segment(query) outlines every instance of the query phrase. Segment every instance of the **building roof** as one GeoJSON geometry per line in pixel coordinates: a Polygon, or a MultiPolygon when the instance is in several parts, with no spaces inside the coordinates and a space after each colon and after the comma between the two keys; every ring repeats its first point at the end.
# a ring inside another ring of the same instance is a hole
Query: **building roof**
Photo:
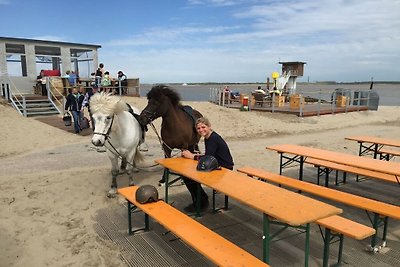
{"type": "Polygon", "coordinates": [[[0,37],[0,41],[20,42],[29,43],[39,43],[51,45],[64,45],[77,46],[88,47],[101,48],[101,45],[89,44],[84,44],[67,42],[55,41],[44,40],[30,39],[24,38],[4,37],[0,37]]]}
{"type": "Polygon", "coordinates": [[[294,61],[290,61],[292,62],[279,62],[279,64],[306,64],[306,62],[294,61]]]}

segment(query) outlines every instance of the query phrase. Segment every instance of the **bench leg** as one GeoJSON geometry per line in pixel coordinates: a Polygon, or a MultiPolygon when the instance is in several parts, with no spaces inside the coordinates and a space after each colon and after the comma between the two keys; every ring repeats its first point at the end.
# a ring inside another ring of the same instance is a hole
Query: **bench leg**
{"type": "Polygon", "coordinates": [[[338,242],[340,242],[339,245],[338,257],[337,266],[340,266],[341,265],[342,257],[343,248],[344,242],[344,236],[342,235],[339,236],[340,241],[338,242]]]}
{"type": "Polygon", "coordinates": [[[324,242],[324,246],[323,263],[323,267],[328,267],[329,265],[329,251],[330,247],[331,233],[330,229],[325,228],[325,236],[323,236],[324,242]]]}
{"type": "Polygon", "coordinates": [[[225,204],[224,202],[225,206],[225,210],[228,210],[229,206],[229,199],[227,195],[225,195],[224,200],[225,204]]]}
{"type": "Polygon", "coordinates": [[[265,214],[263,214],[263,261],[267,263],[269,263],[269,259],[270,243],[270,228],[269,219],[267,215],[265,214]]]}
{"type": "Polygon", "coordinates": [[[131,210],[132,210],[131,206],[132,206],[130,202],[128,201],[127,200],[128,204],[128,234],[131,235],[132,233],[132,223],[131,210]]]}
{"type": "Polygon", "coordinates": [[[304,157],[302,156],[300,156],[300,160],[299,173],[299,180],[302,181],[303,181],[303,175],[304,161],[304,157]]]}
{"type": "Polygon", "coordinates": [[[224,207],[222,208],[216,208],[216,197],[217,191],[215,190],[213,190],[212,195],[213,206],[212,207],[213,212],[215,213],[220,210],[223,209],[228,210],[229,200],[229,198],[226,194],[224,197],[224,207]]]}
{"type": "Polygon", "coordinates": [[[263,213],[263,262],[269,263],[270,250],[270,246],[275,237],[276,241],[284,239],[301,234],[306,234],[305,245],[305,250],[304,248],[305,253],[304,266],[308,267],[309,261],[309,257],[310,235],[310,222],[305,225],[295,226],[291,226],[285,223],[277,221],[271,218],[267,215],[263,213]],[[277,236],[289,228],[294,228],[298,230],[295,234],[286,235],[285,237],[280,238],[277,236]],[[273,233],[270,233],[271,230],[270,227],[271,224],[280,226],[280,229],[273,233]]]}
{"type": "Polygon", "coordinates": [[[201,208],[201,184],[199,183],[197,183],[196,190],[196,217],[200,217],[201,216],[200,212],[201,208]]]}
{"type": "Polygon", "coordinates": [[[382,247],[386,247],[386,241],[387,231],[388,219],[390,218],[386,217],[384,219],[384,227],[382,239],[383,240],[382,245],[382,247]]]}
{"type": "Polygon", "coordinates": [[[305,259],[304,266],[307,267],[308,267],[309,261],[309,252],[310,230],[310,225],[311,224],[307,223],[306,228],[306,235],[305,252],[305,259]]]}
{"type": "Polygon", "coordinates": [[[325,187],[327,187],[328,189],[329,185],[329,176],[330,170],[331,169],[327,168],[325,170],[325,187]]]}
{"type": "Polygon", "coordinates": [[[372,225],[376,232],[375,233],[371,238],[371,242],[370,249],[372,252],[376,252],[379,251],[380,248],[385,247],[386,247],[387,227],[388,225],[388,218],[387,216],[382,219],[381,219],[379,214],[375,213],[374,212],[374,217],[372,223],[372,225]],[[382,245],[380,246],[377,245],[377,240],[379,227],[381,226],[383,225],[382,241],[382,245]]]}
{"type": "Polygon", "coordinates": [[[128,234],[131,235],[139,231],[149,231],[149,215],[145,213],[145,224],[144,228],[140,228],[133,230],[132,229],[132,213],[137,207],[131,203],[132,202],[127,201],[128,203],[127,208],[128,206],[128,234]]]}
{"type": "Polygon", "coordinates": [[[337,262],[334,266],[341,266],[343,248],[344,242],[344,238],[342,234],[332,234],[331,230],[327,228],[325,228],[325,236],[323,236],[324,242],[324,248],[323,263],[323,267],[328,267],[329,265],[329,256],[330,244],[332,244],[338,241],[336,238],[339,238],[339,245],[338,258],[337,262]]]}
{"type": "Polygon", "coordinates": [[[149,231],[149,215],[147,214],[145,214],[145,226],[144,230],[147,231],[149,231]]]}
{"type": "Polygon", "coordinates": [[[217,194],[216,190],[212,190],[212,209],[214,213],[217,212],[216,207],[216,203],[215,205],[216,199],[216,192],[217,194]]]}
{"type": "Polygon", "coordinates": [[[169,178],[169,169],[165,168],[164,169],[163,177],[165,178],[165,202],[168,203],[168,194],[169,178]]]}
{"type": "Polygon", "coordinates": [[[339,172],[340,171],[336,170],[336,178],[335,182],[336,181],[335,185],[338,186],[342,184],[346,184],[347,174],[346,172],[342,172],[342,180],[340,183],[339,178],[339,172]]]}

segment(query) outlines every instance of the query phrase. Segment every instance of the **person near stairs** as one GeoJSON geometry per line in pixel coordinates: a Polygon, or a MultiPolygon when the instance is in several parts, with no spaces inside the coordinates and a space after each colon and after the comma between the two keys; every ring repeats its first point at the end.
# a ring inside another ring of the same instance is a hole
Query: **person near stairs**
{"type": "Polygon", "coordinates": [[[80,94],[78,90],[78,88],[74,87],[76,88],[73,88],[71,93],[67,96],[66,101],[65,108],[65,112],[70,111],[71,111],[73,117],[75,133],[77,134],[81,131],[80,126],[80,114],[82,106],[82,103],[84,99],[84,95],[80,94]]]}

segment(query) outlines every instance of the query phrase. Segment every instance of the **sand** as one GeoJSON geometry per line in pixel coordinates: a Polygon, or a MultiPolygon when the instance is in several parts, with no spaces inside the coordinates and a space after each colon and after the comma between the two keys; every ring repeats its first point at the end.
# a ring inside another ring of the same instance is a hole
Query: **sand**
{"type": "MultiPolygon", "coordinates": [[[[113,243],[103,240],[97,235],[93,226],[96,213],[99,209],[106,208],[119,207],[120,198],[110,199],[106,197],[110,182],[110,163],[105,153],[98,153],[90,143],[91,136],[79,136],[45,124],[33,118],[24,118],[3,101],[0,105],[0,193],[0,266],[125,266],[119,255],[119,250],[113,243]]],[[[213,125],[213,129],[226,139],[231,149],[237,167],[249,165],[277,172],[279,165],[278,154],[264,149],[267,145],[289,143],[305,145],[354,154],[358,153],[358,143],[344,140],[344,136],[366,134],[388,138],[398,139],[400,131],[400,107],[379,107],[378,111],[359,112],[302,118],[286,114],[255,112],[241,112],[235,109],[230,109],[203,102],[183,102],[192,106],[208,117],[213,125]]],[[[134,176],[137,184],[156,184],[160,177],[160,168],[144,168],[153,164],[155,159],[163,157],[154,131],[150,130],[147,135],[149,151],[145,153],[145,162],[140,163],[141,171],[134,176]]],[[[146,105],[146,98],[125,98],[126,102],[141,109],[146,105]]],[[[120,187],[127,184],[127,176],[121,178],[120,187]]],[[[160,119],[155,122],[156,127],[160,129],[160,119]]]]}

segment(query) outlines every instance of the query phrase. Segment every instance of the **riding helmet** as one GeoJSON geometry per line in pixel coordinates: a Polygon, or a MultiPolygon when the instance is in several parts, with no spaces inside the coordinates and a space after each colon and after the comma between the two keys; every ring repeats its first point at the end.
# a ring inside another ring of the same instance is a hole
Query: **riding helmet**
{"type": "Polygon", "coordinates": [[[197,169],[198,171],[202,171],[209,172],[213,170],[218,169],[218,163],[217,159],[213,156],[209,155],[203,155],[205,156],[201,156],[199,160],[197,165],[197,169]]]}
{"type": "Polygon", "coordinates": [[[136,191],[135,195],[136,201],[140,203],[141,204],[149,203],[153,202],[157,202],[159,200],[158,197],[159,196],[158,193],[157,189],[153,186],[151,185],[142,185],[144,186],[140,186],[136,191]]]}

